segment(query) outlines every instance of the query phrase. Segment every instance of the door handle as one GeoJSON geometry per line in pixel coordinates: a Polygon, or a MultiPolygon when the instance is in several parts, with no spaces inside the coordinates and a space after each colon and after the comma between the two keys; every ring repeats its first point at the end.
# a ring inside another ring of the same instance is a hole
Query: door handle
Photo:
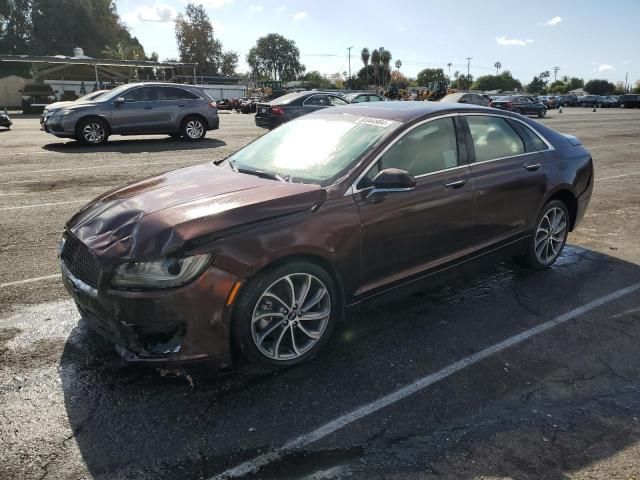
{"type": "Polygon", "coordinates": [[[144,109],[146,110],[150,110],[154,107],[150,106],[145,106],[144,109]]]}
{"type": "Polygon", "coordinates": [[[451,189],[456,189],[462,187],[468,182],[464,179],[459,179],[461,180],[457,180],[450,182],[444,184],[444,187],[451,189]]]}
{"type": "Polygon", "coordinates": [[[187,106],[186,104],[178,104],[178,107],[183,108],[187,106]]]}
{"type": "Polygon", "coordinates": [[[524,167],[526,170],[531,171],[535,171],[539,169],[541,165],[540,163],[536,163],[534,164],[525,164],[524,167]]]}

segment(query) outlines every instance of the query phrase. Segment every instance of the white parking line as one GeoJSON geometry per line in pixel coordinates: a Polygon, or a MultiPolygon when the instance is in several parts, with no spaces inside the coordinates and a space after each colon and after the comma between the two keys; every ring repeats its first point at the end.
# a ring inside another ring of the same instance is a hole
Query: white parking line
{"type": "Polygon", "coordinates": [[[628,146],[636,145],[639,143],[635,142],[629,142],[631,143],[617,144],[609,145],[611,144],[593,146],[588,148],[589,150],[605,148],[614,148],[628,146]]]}
{"type": "MultiPolygon", "coordinates": [[[[166,165],[193,162],[193,160],[171,160],[173,161],[157,162],[152,162],[154,161],[139,163],[107,165],[103,165],[83,167],[76,167],[70,168],[33,170],[27,171],[17,171],[1,172],[0,176],[16,174],[19,175],[23,174],[46,173],[51,173],[69,171],[83,170],[107,168],[116,168],[140,166],[166,165]]],[[[199,164],[204,162],[195,162],[199,164]]]]}
{"type": "Polygon", "coordinates": [[[70,204],[87,202],[91,199],[84,199],[82,200],[78,200],[59,202],[43,203],[39,204],[4,207],[0,208],[0,211],[16,210],[21,209],[33,208],[49,206],[54,206],[70,204]]]}
{"type": "Polygon", "coordinates": [[[30,283],[46,280],[60,278],[60,274],[53,274],[55,275],[50,275],[38,277],[30,278],[22,280],[9,282],[0,284],[0,289],[3,288],[15,286],[30,283]]]}
{"type": "Polygon", "coordinates": [[[631,173],[623,174],[605,177],[595,179],[595,182],[613,179],[631,176],[638,175],[640,174],[640,172],[633,172],[631,173]]]}
{"type": "Polygon", "coordinates": [[[462,359],[436,372],[421,378],[414,382],[392,393],[360,407],[336,419],[329,422],[313,431],[288,441],[284,446],[256,457],[211,478],[210,480],[237,478],[253,472],[277,460],[290,452],[311,444],[365,417],[393,404],[493,355],[514,346],[590,311],[604,304],[640,289],[639,282],[592,301],[555,318],[507,339],[501,342],[462,359]]]}

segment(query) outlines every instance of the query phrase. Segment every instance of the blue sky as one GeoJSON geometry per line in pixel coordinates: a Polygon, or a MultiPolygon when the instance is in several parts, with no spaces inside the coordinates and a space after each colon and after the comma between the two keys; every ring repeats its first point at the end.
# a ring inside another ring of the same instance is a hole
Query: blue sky
{"type": "MultiPolygon", "coordinates": [[[[383,2],[284,0],[201,0],[193,2],[204,5],[225,48],[239,52],[241,72],[247,69],[244,57],[260,36],[275,32],[295,41],[301,52],[301,58],[307,69],[329,74],[346,71],[348,67],[347,47],[352,46],[352,72],[361,67],[360,52],[363,47],[374,48],[383,46],[403,63],[401,70],[405,75],[414,76],[424,67],[442,67],[447,72],[447,63],[452,62],[451,72],[466,71],[466,57],[471,57],[471,73],[475,76],[496,72],[492,65],[498,61],[524,83],[529,82],[534,74],[560,66],[559,77],[563,75],[624,81],[626,71],[632,83],[640,78],[640,0],[617,0],[609,10],[601,1],[539,0],[535,3],[494,0],[446,2],[422,1],[383,2]]],[[[139,39],[147,52],[157,51],[161,59],[178,57],[172,22],[177,12],[184,11],[187,0],[117,0],[118,10],[131,30],[139,39]]]]}

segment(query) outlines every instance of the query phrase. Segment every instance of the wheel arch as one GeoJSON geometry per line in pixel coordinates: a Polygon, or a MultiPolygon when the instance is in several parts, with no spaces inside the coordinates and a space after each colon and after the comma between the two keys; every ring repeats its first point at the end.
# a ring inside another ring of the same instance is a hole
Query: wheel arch
{"type": "Polygon", "coordinates": [[[572,193],[570,189],[563,187],[555,191],[546,199],[545,204],[551,201],[556,200],[560,200],[566,205],[569,212],[570,218],[570,226],[569,231],[572,231],[575,225],[578,209],[578,202],[576,196],[572,193]]]}
{"type": "Polygon", "coordinates": [[[108,135],[112,134],[111,126],[108,120],[102,116],[94,114],[89,114],[81,117],[76,121],[75,126],[75,131],[77,135],[79,126],[83,121],[92,120],[98,120],[105,124],[107,131],[108,135]]]}
{"type": "Polygon", "coordinates": [[[202,114],[198,113],[192,113],[190,112],[185,115],[180,122],[180,129],[181,131],[184,127],[185,123],[191,118],[196,118],[202,121],[204,126],[205,126],[205,130],[209,130],[210,128],[209,122],[207,120],[202,114]]]}

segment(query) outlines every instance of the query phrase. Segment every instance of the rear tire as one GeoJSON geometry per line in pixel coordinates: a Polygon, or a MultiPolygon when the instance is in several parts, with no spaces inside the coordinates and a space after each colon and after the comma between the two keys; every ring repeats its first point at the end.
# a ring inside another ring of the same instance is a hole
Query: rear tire
{"type": "Polygon", "coordinates": [[[284,367],[299,364],[313,357],[328,341],[338,319],[342,314],[342,306],[334,280],[324,269],[312,263],[301,261],[293,261],[279,266],[258,275],[246,283],[236,301],[236,306],[233,317],[232,336],[235,346],[245,359],[254,364],[284,367]]]}
{"type": "Polygon", "coordinates": [[[537,270],[545,269],[551,266],[557,259],[560,255],[565,244],[569,230],[570,220],[569,212],[564,202],[557,200],[552,200],[543,207],[536,221],[534,230],[528,244],[526,253],[520,257],[515,258],[517,262],[526,267],[537,270]]]}
{"type": "Polygon", "coordinates": [[[76,137],[79,142],[85,145],[97,146],[105,144],[108,140],[109,136],[109,129],[108,125],[105,121],[98,118],[90,118],[81,120],[78,123],[76,129],[76,137]]]}
{"type": "Polygon", "coordinates": [[[185,139],[189,141],[200,141],[205,137],[206,133],[206,128],[204,120],[200,117],[196,116],[191,116],[184,119],[182,123],[181,130],[181,136],[185,139]]]}
{"type": "Polygon", "coordinates": [[[538,117],[540,118],[544,118],[545,117],[547,112],[546,109],[541,109],[538,113],[538,117]]]}

